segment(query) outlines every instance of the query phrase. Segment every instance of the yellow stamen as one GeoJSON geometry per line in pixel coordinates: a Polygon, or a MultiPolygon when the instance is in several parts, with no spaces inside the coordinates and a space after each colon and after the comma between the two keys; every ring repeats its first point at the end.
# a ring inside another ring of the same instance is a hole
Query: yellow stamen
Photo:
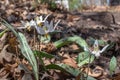
{"type": "Polygon", "coordinates": [[[38,26],[42,27],[43,25],[43,23],[41,22],[37,24],[39,25],[38,26]]]}
{"type": "Polygon", "coordinates": [[[31,31],[31,27],[29,26],[27,26],[27,30],[30,31],[31,31]]]}
{"type": "Polygon", "coordinates": [[[47,32],[44,36],[48,39],[48,34],[47,32]]]}

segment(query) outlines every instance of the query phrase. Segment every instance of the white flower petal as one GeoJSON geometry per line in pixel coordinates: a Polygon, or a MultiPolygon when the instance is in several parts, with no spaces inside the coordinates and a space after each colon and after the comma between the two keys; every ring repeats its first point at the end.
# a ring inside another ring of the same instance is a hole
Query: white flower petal
{"type": "Polygon", "coordinates": [[[51,14],[48,14],[43,21],[45,22],[47,19],[51,14]]]}
{"type": "Polygon", "coordinates": [[[48,28],[49,32],[53,32],[53,30],[54,32],[53,21],[51,21],[49,27],[48,28]]]}
{"type": "Polygon", "coordinates": [[[54,29],[55,30],[58,24],[61,20],[60,20],[55,24],[54,29]]]}
{"type": "Polygon", "coordinates": [[[43,22],[43,17],[41,15],[39,18],[40,23],[41,22],[43,22]]]}
{"type": "Polygon", "coordinates": [[[93,46],[94,48],[99,47],[98,43],[98,39],[97,41],[96,39],[93,46]]]}
{"type": "Polygon", "coordinates": [[[30,21],[30,26],[36,26],[36,22],[33,20],[30,21]]]}
{"type": "Polygon", "coordinates": [[[23,21],[21,21],[22,25],[25,26],[25,22],[23,21]]]}
{"type": "Polygon", "coordinates": [[[93,54],[97,57],[101,56],[100,55],[100,51],[92,51],[91,54],[93,54]]]}
{"type": "Polygon", "coordinates": [[[36,28],[36,29],[38,33],[39,34],[43,35],[46,34],[45,30],[39,27],[36,28]]]}
{"type": "Polygon", "coordinates": [[[102,49],[100,52],[101,53],[105,51],[109,45],[110,44],[107,45],[103,48],[102,49]]]}

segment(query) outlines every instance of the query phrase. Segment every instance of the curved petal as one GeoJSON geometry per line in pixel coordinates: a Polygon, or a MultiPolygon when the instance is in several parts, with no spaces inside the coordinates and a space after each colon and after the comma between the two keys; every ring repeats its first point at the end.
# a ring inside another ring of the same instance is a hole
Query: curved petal
{"type": "Polygon", "coordinates": [[[51,21],[49,27],[48,28],[49,32],[53,32],[53,30],[54,32],[53,21],[51,21]]]}
{"type": "Polygon", "coordinates": [[[101,53],[105,51],[109,45],[110,44],[107,45],[103,48],[102,49],[100,52],[101,53]]]}
{"type": "Polygon", "coordinates": [[[36,24],[34,20],[31,20],[30,22],[30,26],[35,26],[36,24]]]}
{"type": "Polygon", "coordinates": [[[40,22],[43,22],[43,17],[41,15],[39,18],[40,22]]]}
{"type": "Polygon", "coordinates": [[[25,22],[23,21],[21,21],[22,25],[25,26],[25,22]]]}
{"type": "Polygon", "coordinates": [[[40,33],[41,35],[46,34],[45,30],[40,27],[36,27],[38,28],[36,29],[39,35],[40,33]]]}

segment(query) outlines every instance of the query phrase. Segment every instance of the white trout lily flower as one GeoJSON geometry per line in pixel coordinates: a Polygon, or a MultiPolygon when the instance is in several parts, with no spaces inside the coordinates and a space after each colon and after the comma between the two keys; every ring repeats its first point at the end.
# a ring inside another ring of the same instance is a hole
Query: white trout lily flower
{"type": "Polygon", "coordinates": [[[26,21],[28,22],[21,21],[21,22],[23,26],[24,27],[19,27],[19,29],[25,29],[30,30],[31,27],[30,22],[26,21]]]}
{"type": "Polygon", "coordinates": [[[20,28],[29,30],[30,31],[32,27],[34,27],[36,24],[34,20],[31,20],[29,23],[28,21],[26,22],[21,21],[21,23],[22,23],[24,27],[20,27],[20,28]]]}
{"type": "Polygon", "coordinates": [[[55,25],[54,27],[53,22],[52,20],[49,25],[48,21],[45,21],[43,25],[43,27],[35,26],[37,27],[35,27],[38,33],[39,34],[44,35],[45,33],[45,35],[51,32],[54,32],[57,26],[60,21],[60,19],[55,25]]]}
{"type": "Polygon", "coordinates": [[[44,20],[43,17],[44,16],[36,17],[35,19],[38,26],[43,26],[43,24],[47,19],[50,15],[50,14],[46,16],[44,20]]]}
{"type": "Polygon", "coordinates": [[[36,26],[36,22],[33,20],[32,19],[29,23],[31,27],[35,27],[36,26]]]}
{"type": "Polygon", "coordinates": [[[87,51],[94,55],[98,58],[100,55],[102,53],[106,50],[109,45],[108,43],[105,47],[103,47],[101,51],[99,48],[98,40],[95,40],[93,47],[93,50],[89,49],[85,47],[84,46],[84,51],[87,51]]]}
{"type": "Polygon", "coordinates": [[[101,51],[99,48],[98,40],[95,40],[93,47],[93,51],[91,51],[91,54],[93,54],[97,57],[99,57],[101,53],[102,53],[106,50],[109,45],[108,43],[105,47],[103,47],[101,51]]]}

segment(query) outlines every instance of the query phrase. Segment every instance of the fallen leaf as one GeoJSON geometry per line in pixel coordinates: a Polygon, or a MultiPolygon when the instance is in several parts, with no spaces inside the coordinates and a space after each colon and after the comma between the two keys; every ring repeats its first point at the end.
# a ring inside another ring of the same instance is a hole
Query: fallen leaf
{"type": "Polygon", "coordinates": [[[16,37],[7,37],[9,38],[8,41],[9,47],[8,48],[9,52],[13,53],[17,52],[18,48],[18,44],[17,39],[16,37]]]}
{"type": "Polygon", "coordinates": [[[7,62],[11,62],[13,57],[13,54],[6,51],[6,48],[9,46],[7,45],[6,44],[0,53],[0,62],[3,63],[3,59],[7,61],[7,62]]]}
{"type": "Polygon", "coordinates": [[[21,80],[33,80],[31,75],[26,73],[25,73],[21,80]]]}
{"type": "Polygon", "coordinates": [[[78,67],[75,60],[70,57],[68,57],[70,56],[66,54],[65,53],[64,58],[62,61],[63,63],[68,65],[74,68],[77,68],[78,67]]]}
{"type": "Polygon", "coordinates": [[[49,77],[51,76],[45,72],[42,77],[41,80],[44,80],[44,78],[49,77]]]}
{"type": "Polygon", "coordinates": [[[101,67],[97,66],[93,69],[89,68],[88,67],[84,69],[84,72],[88,74],[90,76],[98,78],[99,77],[103,75],[103,69],[101,67]]]}
{"type": "Polygon", "coordinates": [[[0,71],[0,80],[9,80],[7,78],[9,74],[5,69],[6,68],[2,68],[0,71]]]}
{"type": "Polygon", "coordinates": [[[71,46],[70,44],[70,48],[73,50],[78,50],[79,48],[76,44],[72,44],[71,46]]]}
{"type": "Polygon", "coordinates": [[[120,78],[120,73],[118,73],[114,75],[110,80],[119,80],[120,78]]]}
{"type": "Polygon", "coordinates": [[[25,72],[21,80],[33,80],[31,75],[31,71],[23,64],[19,64],[17,69],[21,71],[22,70],[25,72]]]}

